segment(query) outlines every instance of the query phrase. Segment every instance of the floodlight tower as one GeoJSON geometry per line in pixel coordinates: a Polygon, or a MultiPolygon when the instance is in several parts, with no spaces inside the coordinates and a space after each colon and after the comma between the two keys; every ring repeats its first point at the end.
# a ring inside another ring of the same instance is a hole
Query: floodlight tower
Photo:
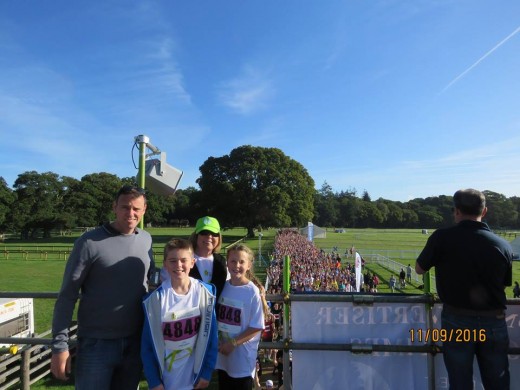
{"type": "Polygon", "coordinates": [[[145,163],[147,155],[146,154],[146,148],[148,148],[155,154],[161,151],[151,144],[148,136],[144,135],[139,135],[134,138],[135,143],[139,145],[139,163],[138,172],[137,183],[141,188],[145,189],[145,163]]]}
{"type": "MultiPolygon", "coordinates": [[[[134,138],[135,145],[139,144],[139,166],[137,178],[137,182],[140,187],[158,195],[169,195],[174,194],[182,176],[183,172],[173,167],[166,163],[166,153],[162,151],[151,143],[149,137],[145,135],[139,135],[134,138]],[[160,154],[160,159],[148,159],[146,158],[160,154]],[[147,148],[152,153],[146,154],[147,148]]],[[[143,218],[140,223],[140,228],[144,228],[143,218]]]]}

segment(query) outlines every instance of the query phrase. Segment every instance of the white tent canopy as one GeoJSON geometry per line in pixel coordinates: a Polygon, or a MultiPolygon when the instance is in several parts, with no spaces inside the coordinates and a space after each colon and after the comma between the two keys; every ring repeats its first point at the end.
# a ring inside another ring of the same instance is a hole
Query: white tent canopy
{"type": "MultiPolygon", "coordinates": [[[[318,225],[313,225],[312,228],[312,238],[326,238],[326,230],[317,226],[318,225]]],[[[299,233],[302,235],[307,237],[309,233],[309,226],[307,226],[299,229],[299,233]]]]}

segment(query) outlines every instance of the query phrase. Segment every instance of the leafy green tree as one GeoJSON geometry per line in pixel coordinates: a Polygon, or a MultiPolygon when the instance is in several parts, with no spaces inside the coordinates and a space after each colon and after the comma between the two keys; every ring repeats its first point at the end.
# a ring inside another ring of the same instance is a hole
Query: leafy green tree
{"type": "Polygon", "coordinates": [[[375,205],[378,209],[381,214],[382,218],[381,226],[386,226],[389,217],[390,211],[388,204],[381,198],[379,198],[379,199],[375,201],[375,205]]]}
{"type": "Polygon", "coordinates": [[[419,226],[419,219],[417,214],[414,210],[408,209],[403,209],[403,227],[406,228],[415,228],[419,226]]]}
{"type": "Polygon", "coordinates": [[[355,189],[353,190],[342,191],[337,194],[338,209],[339,207],[338,216],[338,226],[355,228],[357,219],[360,199],[357,198],[355,189]]]}
{"type": "Polygon", "coordinates": [[[387,200],[379,200],[378,202],[386,205],[388,209],[386,216],[386,220],[384,222],[383,226],[391,228],[397,228],[403,226],[403,210],[402,206],[400,202],[395,202],[387,200]]]}
{"type": "Polygon", "coordinates": [[[8,226],[9,217],[12,206],[15,201],[16,197],[12,190],[8,186],[4,178],[0,176],[0,233],[1,233],[7,230],[8,226]]]}
{"type": "Polygon", "coordinates": [[[515,228],[519,228],[520,226],[520,197],[514,196],[510,198],[509,198],[512,203],[514,208],[513,210],[516,211],[517,218],[513,226],[511,227],[515,228]]]}
{"type": "Polygon", "coordinates": [[[515,226],[518,219],[518,213],[513,202],[502,194],[486,190],[483,192],[486,198],[486,205],[488,209],[485,219],[492,228],[509,228],[515,226]]]}
{"type": "Polygon", "coordinates": [[[28,238],[35,235],[40,228],[44,237],[49,237],[52,229],[58,227],[62,220],[63,200],[64,189],[60,178],[57,174],[50,172],[40,174],[35,171],[30,171],[19,175],[13,186],[17,196],[17,200],[13,206],[13,219],[15,227],[21,232],[22,238],[28,238]]]}
{"type": "Polygon", "coordinates": [[[435,207],[426,205],[421,207],[421,208],[417,210],[417,214],[419,221],[420,225],[425,228],[434,228],[439,226],[443,224],[444,219],[437,211],[435,207]]]}
{"type": "Polygon", "coordinates": [[[418,214],[423,213],[422,218],[419,214],[420,223],[422,227],[436,228],[450,226],[454,224],[453,215],[453,197],[451,196],[442,195],[437,197],[428,197],[424,199],[416,199],[413,201],[419,205],[416,210],[418,214]],[[442,219],[442,222],[438,217],[439,215],[442,219]],[[432,213],[437,215],[430,214],[432,213]]]}
{"type": "Polygon", "coordinates": [[[444,227],[453,225],[454,221],[453,216],[453,196],[441,195],[437,198],[438,200],[436,208],[438,213],[442,216],[443,220],[441,226],[445,226],[444,227]]]}
{"type": "Polygon", "coordinates": [[[201,191],[191,186],[185,189],[177,191],[173,200],[174,204],[174,209],[172,214],[168,216],[168,222],[175,220],[179,222],[184,220],[187,221],[193,225],[197,219],[204,215],[201,209],[200,199],[201,197],[201,191]]]}
{"type": "Polygon", "coordinates": [[[301,164],[285,155],[280,149],[274,148],[255,147],[247,145],[233,149],[230,154],[218,158],[212,157],[208,158],[200,168],[201,176],[196,180],[201,189],[201,206],[207,213],[215,216],[226,226],[243,226],[247,228],[249,236],[254,236],[254,228],[260,226],[265,227],[300,226],[311,220],[313,213],[314,182],[305,168],[301,164]]]}
{"type": "Polygon", "coordinates": [[[147,195],[147,209],[146,213],[144,217],[144,222],[146,226],[163,226],[167,225],[168,221],[168,216],[172,214],[174,210],[175,206],[174,200],[176,195],[170,195],[166,196],[162,195],[158,195],[148,192],[147,195]]]}
{"type": "Polygon", "coordinates": [[[322,186],[320,190],[316,192],[315,197],[314,205],[315,215],[315,221],[318,226],[330,227],[335,226],[337,222],[338,212],[337,200],[335,195],[332,190],[332,187],[325,181],[322,186]]]}
{"type": "Polygon", "coordinates": [[[376,227],[382,224],[383,220],[383,216],[381,212],[376,205],[372,202],[360,200],[358,203],[359,205],[358,209],[357,222],[357,227],[367,228],[370,227],[376,227]]]}
{"type": "MultiPolygon", "coordinates": [[[[71,184],[70,189],[66,196],[65,202],[65,209],[76,217],[76,226],[85,227],[93,227],[109,221],[113,219],[113,215],[112,208],[114,200],[114,196],[122,185],[123,181],[115,175],[104,172],[98,173],[88,174],[82,177],[81,180],[71,184]]],[[[128,185],[133,183],[127,181],[128,185]]]]}
{"type": "MultiPolygon", "coordinates": [[[[321,226],[358,227],[419,228],[434,228],[453,225],[452,196],[442,195],[423,199],[417,198],[404,203],[379,198],[376,202],[371,201],[367,189],[358,198],[354,187],[335,193],[325,180],[320,190],[314,190],[312,179],[301,165],[287,157],[278,149],[243,146],[232,151],[229,155],[218,158],[210,157],[201,167],[201,176],[198,180],[201,190],[191,187],[176,192],[175,196],[165,197],[148,194],[148,209],[144,223],[158,226],[188,221],[192,224],[200,217],[207,214],[217,216],[224,227],[247,226],[250,236],[255,227],[302,225],[311,220],[321,226]]],[[[22,237],[34,236],[40,230],[48,236],[51,229],[67,229],[79,226],[95,226],[113,219],[112,207],[114,195],[122,184],[135,184],[135,177],[119,179],[116,175],[104,172],[85,175],[80,180],[70,177],[61,177],[51,172],[41,174],[33,171],[20,174],[13,190],[8,187],[4,179],[0,176],[0,232],[11,230],[21,232],[22,237]]],[[[520,228],[520,197],[508,198],[501,194],[485,190],[488,212],[485,219],[492,228],[520,228]]]]}
{"type": "Polygon", "coordinates": [[[362,196],[362,200],[366,202],[371,202],[371,198],[367,190],[365,189],[363,192],[362,196]]]}
{"type": "Polygon", "coordinates": [[[61,178],[61,187],[60,202],[63,206],[60,214],[57,221],[59,226],[64,229],[69,229],[73,228],[77,226],[77,216],[82,213],[71,209],[67,206],[67,202],[71,197],[72,191],[76,186],[79,181],[77,179],[70,177],[65,177],[65,176],[61,178]]]}

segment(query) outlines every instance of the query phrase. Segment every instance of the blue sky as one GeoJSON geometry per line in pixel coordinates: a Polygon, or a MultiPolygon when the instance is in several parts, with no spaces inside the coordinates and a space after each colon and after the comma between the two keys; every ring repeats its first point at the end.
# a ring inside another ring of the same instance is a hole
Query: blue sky
{"type": "Polygon", "coordinates": [[[143,134],[167,155],[167,162],[185,172],[179,188],[196,186],[200,166],[210,156],[219,157],[244,144],[277,148],[306,167],[319,189],[326,180],[335,192],[355,188],[360,195],[366,189],[371,197],[405,201],[413,198],[452,194],[459,188],[471,187],[520,197],[520,2],[516,0],[492,1],[470,0],[355,0],[345,1],[275,0],[249,1],[32,1],[0,1],[0,173],[11,187],[19,174],[26,171],[51,172],[79,179],[88,173],[109,172],[124,177],[137,174],[131,159],[134,137],[143,134]]]}

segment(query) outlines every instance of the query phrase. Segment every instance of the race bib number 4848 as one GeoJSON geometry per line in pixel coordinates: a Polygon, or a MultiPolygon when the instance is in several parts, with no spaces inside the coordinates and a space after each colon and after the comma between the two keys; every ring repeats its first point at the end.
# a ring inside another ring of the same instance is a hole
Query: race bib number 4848
{"type": "Polygon", "coordinates": [[[243,308],[243,302],[227,298],[225,299],[221,299],[218,308],[217,317],[218,323],[218,327],[219,331],[225,332],[231,335],[240,333],[241,329],[241,325],[243,308]]]}

